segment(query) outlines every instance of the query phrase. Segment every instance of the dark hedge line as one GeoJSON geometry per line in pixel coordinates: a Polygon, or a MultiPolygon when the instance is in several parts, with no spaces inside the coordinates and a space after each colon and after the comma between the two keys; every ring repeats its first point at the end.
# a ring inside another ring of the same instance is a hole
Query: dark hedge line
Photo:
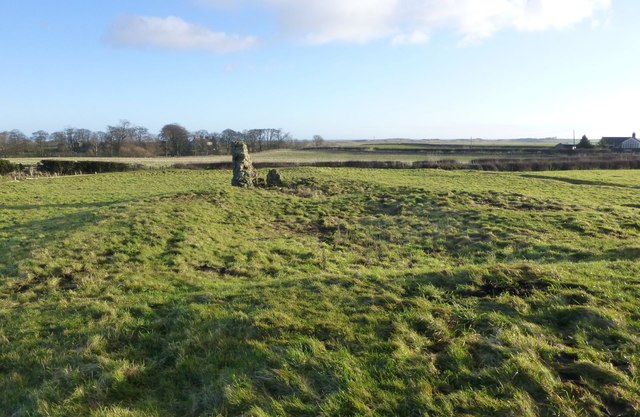
{"type": "Polygon", "coordinates": [[[93,161],[78,161],[56,160],[43,160],[38,163],[38,170],[46,173],[62,175],[70,175],[82,173],[86,174],[97,173],[120,172],[136,170],[142,168],[142,166],[131,164],[115,162],[93,161]]]}
{"type": "Polygon", "coordinates": [[[361,147],[332,147],[328,146],[322,147],[310,147],[302,148],[302,150],[315,152],[320,151],[332,152],[372,154],[432,154],[457,154],[461,153],[468,154],[494,154],[498,153],[506,155],[532,155],[536,156],[553,155],[572,155],[576,156],[596,154],[609,154],[612,150],[599,148],[567,150],[558,149],[554,147],[538,146],[506,145],[502,146],[498,145],[492,146],[488,145],[476,146],[472,146],[460,144],[439,145],[435,144],[410,144],[410,147],[404,148],[400,146],[396,147],[383,147],[375,146],[369,147],[365,146],[361,147]]]}
{"type": "MultiPolygon", "coordinates": [[[[326,161],[324,162],[261,162],[253,163],[254,167],[258,169],[263,168],[278,168],[301,167],[343,167],[366,168],[393,169],[405,169],[412,168],[412,164],[395,161],[326,161]]],[[[233,168],[232,162],[219,162],[215,163],[174,164],[173,168],[183,169],[206,170],[224,170],[233,168]]]]}
{"type": "MultiPolygon", "coordinates": [[[[450,159],[431,161],[401,162],[397,161],[339,161],[317,162],[275,162],[253,163],[256,168],[318,167],[341,167],[387,169],[434,169],[457,170],[508,171],[541,171],[564,170],[611,169],[640,169],[640,155],[612,155],[599,155],[572,157],[528,158],[498,159],[478,159],[465,163],[450,159]]],[[[174,164],[175,168],[183,169],[214,170],[232,169],[232,162],[218,162],[220,163],[197,164],[174,164]]]]}
{"type": "Polygon", "coordinates": [[[567,170],[610,169],[640,169],[640,155],[591,155],[593,156],[571,157],[539,158],[523,159],[483,159],[473,160],[466,166],[471,169],[490,171],[544,171],[567,170]]]}
{"type": "Polygon", "coordinates": [[[0,175],[5,175],[15,171],[18,167],[16,165],[7,160],[0,159],[0,175]]]}

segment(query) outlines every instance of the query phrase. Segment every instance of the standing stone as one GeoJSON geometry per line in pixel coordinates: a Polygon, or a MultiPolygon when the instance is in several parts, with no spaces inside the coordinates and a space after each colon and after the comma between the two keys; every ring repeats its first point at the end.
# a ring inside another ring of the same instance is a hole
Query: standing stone
{"type": "Polygon", "coordinates": [[[231,152],[232,150],[233,172],[232,185],[240,187],[253,187],[256,183],[257,175],[249,155],[248,149],[245,143],[241,141],[232,142],[231,152]]]}
{"type": "Polygon", "coordinates": [[[268,173],[266,179],[266,183],[268,187],[271,187],[282,186],[283,182],[280,173],[275,169],[271,169],[268,173]]]}

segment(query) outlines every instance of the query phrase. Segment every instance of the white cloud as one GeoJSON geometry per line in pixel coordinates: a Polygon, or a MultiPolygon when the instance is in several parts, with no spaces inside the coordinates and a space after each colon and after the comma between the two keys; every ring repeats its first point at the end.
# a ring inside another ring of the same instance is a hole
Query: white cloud
{"type": "Polygon", "coordinates": [[[403,33],[395,35],[392,39],[392,44],[397,45],[405,45],[420,44],[428,42],[430,38],[428,34],[421,31],[417,30],[407,34],[403,33]]]}
{"type": "Polygon", "coordinates": [[[219,8],[221,4],[248,7],[265,7],[276,13],[281,30],[296,39],[315,44],[334,42],[367,42],[380,39],[388,39],[395,44],[420,43],[427,41],[431,33],[440,30],[452,30],[460,34],[463,43],[475,42],[489,37],[502,30],[535,31],[565,28],[586,20],[595,19],[599,13],[610,8],[612,0],[196,0],[219,8]]]}
{"type": "Polygon", "coordinates": [[[115,20],[107,32],[106,37],[107,41],[115,46],[130,47],[147,47],[147,46],[177,50],[205,50],[220,53],[249,49],[257,44],[257,37],[232,35],[222,32],[215,32],[208,28],[185,21],[177,17],[170,16],[165,18],[138,16],[124,16],[115,20]]]}
{"type": "Polygon", "coordinates": [[[309,0],[305,1],[295,0],[260,0],[261,2],[274,9],[277,13],[280,25],[287,33],[300,38],[307,43],[318,44],[339,41],[355,42],[362,43],[392,35],[394,23],[392,18],[396,11],[400,2],[399,0],[309,0]]]}

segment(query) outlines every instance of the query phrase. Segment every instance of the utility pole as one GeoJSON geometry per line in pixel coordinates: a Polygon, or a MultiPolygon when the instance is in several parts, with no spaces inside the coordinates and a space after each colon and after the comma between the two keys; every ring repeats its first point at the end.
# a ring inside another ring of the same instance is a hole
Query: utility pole
{"type": "Polygon", "coordinates": [[[576,142],[575,144],[576,137],[575,136],[575,128],[573,131],[573,144],[575,147],[576,142]]]}

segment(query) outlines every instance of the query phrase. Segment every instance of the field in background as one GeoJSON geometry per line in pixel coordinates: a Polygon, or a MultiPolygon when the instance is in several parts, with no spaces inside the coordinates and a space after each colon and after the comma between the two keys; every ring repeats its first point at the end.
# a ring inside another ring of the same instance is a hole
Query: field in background
{"type": "Polygon", "coordinates": [[[310,416],[362,415],[629,416],[640,414],[640,171],[585,171],[536,173],[300,168],[281,170],[288,185],[278,189],[245,190],[230,187],[229,171],[156,170],[72,177],[44,178],[20,182],[0,179],[0,408],[6,415],[89,416],[310,416]]]}
{"type": "Polygon", "coordinates": [[[554,138],[544,139],[461,139],[431,139],[413,140],[399,139],[363,140],[348,140],[326,141],[324,146],[337,146],[350,147],[354,146],[369,147],[404,147],[413,148],[428,145],[477,146],[527,146],[552,147],[560,143],[571,143],[571,140],[554,138]]]}
{"type": "MultiPolygon", "coordinates": [[[[316,149],[293,150],[287,149],[252,153],[252,159],[256,162],[264,163],[281,162],[297,163],[314,162],[369,161],[395,161],[402,162],[452,160],[465,163],[475,159],[484,158],[496,159],[516,157],[525,158],[540,157],[548,145],[544,142],[535,142],[531,144],[526,142],[490,141],[475,141],[470,151],[467,147],[468,143],[461,141],[414,141],[410,143],[389,141],[340,141],[336,142],[327,142],[324,147],[316,149]],[[491,147],[502,148],[495,151],[483,149],[491,147]],[[527,153],[525,149],[532,149],[534,152],[527,153]]],[[[85,157],[37,158],[8,158],[11,162],[33,165],[43,159],[84,160],[118,162],[141,164],[148,167],[159,168],[169,167],[175,164],[201,164],[223,162],[229,162],[232,158],[228,155],[214,155],[210,156],[133,158],[85,157]]]]}
{"type": "MultiPolygon", "coordinates": [[[[433,161],[444,159],[452,159],[462,162],[467,162],[480,156],[476,154],[461,154],[451,155],[435,154],[431,155],[421,154],[391,153],[359,152],[348,152],[342,151],[338,152],[307,150],[276,150],[264,152],[252,153],[251,157],[254,162],[317,162],[340,161],[393,161],[408,162],[428,160],[433,161]]],[[[81,160],[118,162],[137,164],[157,168],[169,167],[175,164],[197,164],[221,162],[231,162],[231,155],[216,155],[214,156],[187,157],[145,158],[129,158],[85,157],[72,158],[68,157],[58,158],[8,158],[11,162],[33,165],[44,159],[81,160]]],[[[499,158],[508,156],[502,155],[490,154],[486,157],[499,158]]]]}

